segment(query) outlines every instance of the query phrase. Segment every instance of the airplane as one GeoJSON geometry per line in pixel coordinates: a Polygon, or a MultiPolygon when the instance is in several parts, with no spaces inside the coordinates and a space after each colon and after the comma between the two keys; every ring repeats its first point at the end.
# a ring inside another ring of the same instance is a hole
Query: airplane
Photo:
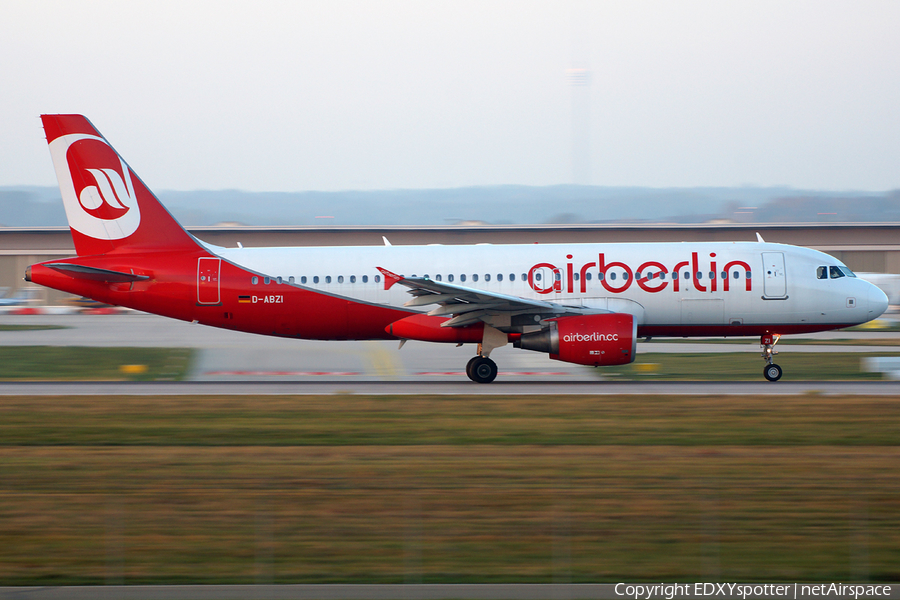
{"type": "Polygon", "coordinates": [[[106,303],[215,327],[280,337],[328,340],[408,340],[477,345],[466,367],[467,376],[476,383],[491,383],[499,373],[491,351],[507,345],[548,354],[551,359],[587,366],[623,365],[634,361],[639,337],[760,336],[765,379],[778,382],[784,370],[773,359],[779,336],[844,328],[878,318],[888,307],[887,296],[832,256],[806,248],[765,242],[758,234],[756,242],[604,243],[505,245],[400,246],[382,245],[349,247],[225,248],[206,243],[185,231],[95,127],[82,115],[41,115],[77,256],[27,266],[25,280],[106,303]]]}

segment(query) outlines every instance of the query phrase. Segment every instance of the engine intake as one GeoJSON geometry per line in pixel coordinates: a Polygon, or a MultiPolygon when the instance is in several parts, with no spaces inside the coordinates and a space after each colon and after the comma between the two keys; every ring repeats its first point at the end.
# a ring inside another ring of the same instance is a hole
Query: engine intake
{"type": "Polygon", "coordinates": [[[551,359],[572,363],[592,366],[619,365],[631,363],[636,357],[637,325],[633,315],[622,313],[605,314],[565,317],[549,320],[549,328],[541,331],[523,335],[514,342],[514,346],[523,349],[549,353],[551,359]]]}

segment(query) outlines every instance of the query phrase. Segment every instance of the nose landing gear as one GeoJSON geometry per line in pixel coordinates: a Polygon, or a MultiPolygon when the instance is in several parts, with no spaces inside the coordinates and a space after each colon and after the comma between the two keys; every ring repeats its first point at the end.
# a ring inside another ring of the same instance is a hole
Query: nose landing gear
{"type": "Polygon", "coordinates": [[[774,363],[773,356],[779,353],[773,349],[780,338],[780,334],[765,334],[761,336],[760,344],[763,349],[761,357],[767,362],[763,372],[766,379],[771,382],[778,381],[782,376],[783,372],[781,367],[774,363]]]}

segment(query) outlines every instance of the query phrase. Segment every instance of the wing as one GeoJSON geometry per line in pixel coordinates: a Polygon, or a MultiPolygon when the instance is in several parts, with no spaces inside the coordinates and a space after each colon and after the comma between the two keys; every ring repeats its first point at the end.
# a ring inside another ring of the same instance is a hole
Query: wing
{"type": "Polygon", "coordinates": [[[437,304],[438,306],[426,313],[430,316],[453,316],[442,324],[441,327],[460,327],[481,321],[502,330],[508,329],[512,324],[513,317],[526,317],[520,320],[536,326],[541,319],[567,315],[607,313],[608,310],[588,309],[578,306],[567,306],[556,303],[513,296],[417,277],[402,277],[378,266],[385,279],[385,290],[396,284],[404,285],[414,297],[403,305],[409,307],[416,307],[437,304]],[[528,319],[527,316],[538,316],[538,319],[528,319]]]}

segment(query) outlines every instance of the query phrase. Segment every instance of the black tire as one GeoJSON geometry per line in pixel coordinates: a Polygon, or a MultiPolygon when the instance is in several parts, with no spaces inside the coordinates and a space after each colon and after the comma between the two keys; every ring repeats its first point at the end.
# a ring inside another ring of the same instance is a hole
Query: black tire
{"type": "Polygon", "coordinates": [[[490,383],[496,378],[498,371],[497,365],[491,359],[483,357],[476,357],[476,360],[470,362],[471,366],[470,371],[470,377],[474,382],[481,383],[490,383]]]}
{"type": "Polygon", "coordinates": [[[764,375],[767,380],[771,382],[775,382],[779,380],[782,376],[783,371],[779,365],[775,364],[767,365],[764,369],[764,375]]]}
{"type": "Polygon", "coordinates": [[[470,380],[475,381],[475,379],[473,375],[472,368],[475,362],[482,357],[476,355],[469,360],[466,366],[465,371],[470,380]]]}

